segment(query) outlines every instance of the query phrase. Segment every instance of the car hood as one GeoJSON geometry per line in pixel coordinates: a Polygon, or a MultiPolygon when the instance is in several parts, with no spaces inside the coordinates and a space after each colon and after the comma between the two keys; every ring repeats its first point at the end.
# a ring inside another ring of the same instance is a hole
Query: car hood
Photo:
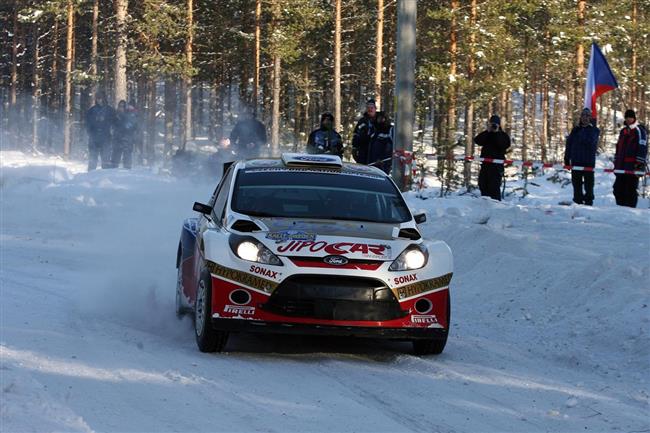
{"type": "Polygon", "coordinates": [[[250,233],[275,253],[282,256],[317,257],[323,257],[331,255],[337,255],[356,260],[379,260],[383,261],[394,260],[408,245],[420,242],[396,237],[400,228],[399,224],[370,223],[362,222],[321,220],[308,220],[273,218],[261,218],[256,221],[261,223],[263,231],[250,233]]]}

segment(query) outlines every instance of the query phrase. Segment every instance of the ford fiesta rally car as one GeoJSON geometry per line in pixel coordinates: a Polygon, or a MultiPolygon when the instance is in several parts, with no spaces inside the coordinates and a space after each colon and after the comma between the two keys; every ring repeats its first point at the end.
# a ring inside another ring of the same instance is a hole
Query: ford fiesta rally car
{"type": "Polygon", "coordinates": [[[198,348],[204,352],[222,351],[230,332],[258,332],[337,335],[411,340],[416,354],[437,354],[443,351],[448,335],[450,315],[449,285],[453,266],[451,250],[443,241],[423,241],[417,225],[425,220],[424,214],[413,216],[393,181],[378,168],[341,162],[338,156],[322,155],[283,154],[282,159],[260,159],[235,162],[226,169],[208,204],[195,203],[194,208],[202,217],[184,220],[177,257],[176,315],[193,314],[198,348]]]}

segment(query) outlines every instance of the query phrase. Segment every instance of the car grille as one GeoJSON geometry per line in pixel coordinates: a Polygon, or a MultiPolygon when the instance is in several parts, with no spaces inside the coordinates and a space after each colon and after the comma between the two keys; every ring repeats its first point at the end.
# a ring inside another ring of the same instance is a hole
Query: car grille
{"type": "Polygon", "coordinates": [[[398,302],[390,289],[380,281],[370,278],[364,278],[316,275],[300,275],[291,277],[281,283],[275,290],[267,303],[262,306],[263,309],[280,315],[328,320],[357,321],[384,321],[402,317],[408,313],[401,310],[398,302]]]}

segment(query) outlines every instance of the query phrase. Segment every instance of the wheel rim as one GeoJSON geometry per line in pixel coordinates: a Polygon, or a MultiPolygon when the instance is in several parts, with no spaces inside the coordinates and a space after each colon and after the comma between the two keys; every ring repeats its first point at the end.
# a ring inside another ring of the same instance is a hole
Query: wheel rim
{"type": "Polygon", "coordinates": [[[196,332],[199,337],[201,335],[204,327],[206,310],[205,300],[206,296],[206,288],[204,282],[200,280],[197,296],[196,303],[195,326],[196,332]]]}

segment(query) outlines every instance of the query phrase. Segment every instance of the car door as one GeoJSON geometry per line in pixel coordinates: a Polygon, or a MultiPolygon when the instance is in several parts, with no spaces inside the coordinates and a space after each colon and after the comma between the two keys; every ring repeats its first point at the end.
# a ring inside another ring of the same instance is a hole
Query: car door
{"type": "Polygon", "coordinates": [[[195,244],[194,260],[193,260],[191,273],[194,277],[194,281],[189,284],[186,290],[186,294],[192,304],[196,301],[196,291],[201,272],[203,268],[204,255],[203,246],[203,234],[208,230],[222,230],[221,223],[222,225],[221,216],[225,208],[230,191],[230,187],[234,172],[234,166],[231,166],[215,190],[208,204],[214,209],[211,216],[202,215],[199,221],[199,225],[197,235],[197,240],[195,244]]]}

